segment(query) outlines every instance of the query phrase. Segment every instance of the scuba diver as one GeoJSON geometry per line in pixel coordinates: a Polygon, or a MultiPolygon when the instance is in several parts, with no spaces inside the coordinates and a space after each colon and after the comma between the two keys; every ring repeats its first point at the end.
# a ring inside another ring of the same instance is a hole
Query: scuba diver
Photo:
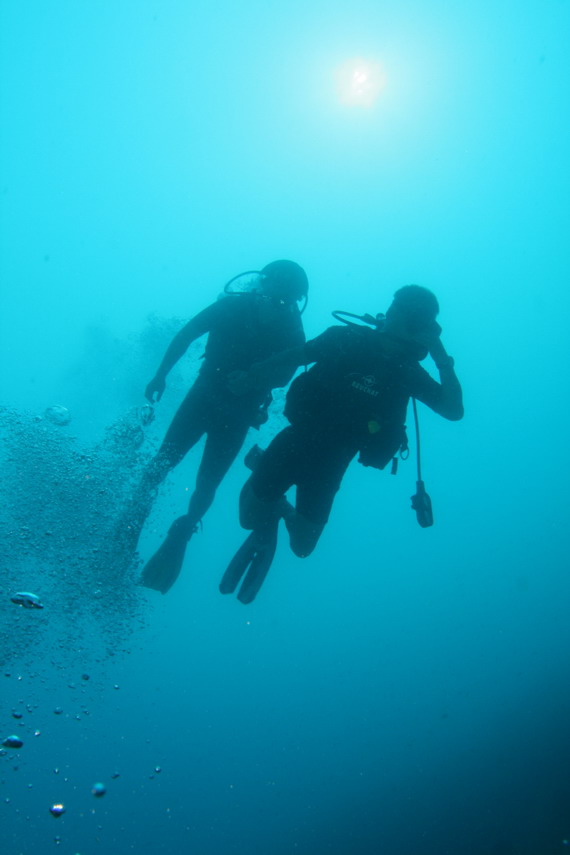
{"type": "Polygon", "coordinates": [[[196,315],[176,335],[169,346],[155,376],[146,387],[145,396],[149,402],[160,401],[166,386],[166,377],[194,340],[207,333],[208,337],[199,374],[178,410],[155,457],[146,467],[139,486],[118,527],[118,536],[134,552],[158,486],[202,436],[206,434],[205,446],[187,513],[174,521],[164,542],[142,570],[141,584],[166,594],[178,577],[188,543],[214,499],[216,491],[240,450],[250,427],[258,427],[265,422],[273,388],[287,385],[295,370],[287,364],[266,373],[265,378],[243,394],[236,395],[228,387],[228,376],[234,372],[247,372],[254,363],[265,360],[280,351],[301,346],[305,340],[298,301],[304,301],[303,310],[308,296],[308,280],[304,269],[291,260],[278,260],[268,264],[259,271],[248,271],[231,279],[224,288],[225,296],[196,315]],[[233,283],[247,276],[246,290],[237,290],[233,283]]]}
{"type": "MultiPolygon", "coordinates": [[[[454,360],[448,356],[440,338],[441,328],[435,320],[440,308],[434,293],[416,284],[400,287],[385,315],[360,317],[368,326],[357,325],[341,316],[359,317],[348,313],[332,313],[348,325],[331,327],[318,337],[230,377],[230,388],[237,394],[248,394],[263,387],[277,369],[290,372],[303,364],[306,370],[292,382],[286,398],[285,414],[291,424],[275,437],[264,452],[255,445],[244,461],[253,473],[241,491],[239,509],[241,526],[252,531],[230,563],[219,586],[222,593],[233,593],[244,576],[237,598],[244,604],[253,601],[275,557],[279,519],[284,519],[293,553],[301,558],[310,555],[321,536],[346,469],[357,453],[360,464],[382,469],[408,448],[404,421],[410,398],[419,400],[449,421],[463,418],[462,391],[454,370],[454,360]],[[419,363],[430,354],[439,372],[440,382],[435,381],[419,363]],[[284,494],[293,485],[297,485],[295,508],[288,502],[284,494]]],[[[418,494],[411,500],[421,526],[432,525],[430,500],[418,479],[418,494]]],[[[418,456],[418,475],[421,480],[418,456]]]]}

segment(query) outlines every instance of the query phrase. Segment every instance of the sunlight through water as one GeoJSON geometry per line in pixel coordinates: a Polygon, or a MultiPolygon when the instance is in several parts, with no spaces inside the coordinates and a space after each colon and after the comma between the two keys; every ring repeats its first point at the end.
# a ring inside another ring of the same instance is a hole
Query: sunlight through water
{"type": "Polygon", "coordinates": [[[370,108],[374,105],[386,84],[386,75],[380,63],[359,58],[355,58],[342,63],[335,71],[335,78],[338,97],[341,103],[347,106],[370,108]]]}

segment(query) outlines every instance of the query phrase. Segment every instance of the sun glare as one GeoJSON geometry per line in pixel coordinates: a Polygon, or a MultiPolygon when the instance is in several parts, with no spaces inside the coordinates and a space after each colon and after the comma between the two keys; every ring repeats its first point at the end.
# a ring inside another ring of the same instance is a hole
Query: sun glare
{"type": "Polygon", "coordinates": [[[335,75],[338,96],[341,103],[347,106],[351,106],[369,108],[373,106],[381,92],[385,88],[386,76],[379,63],[360,59],[354,59],[346,62],[337,68],[335,75]]]}

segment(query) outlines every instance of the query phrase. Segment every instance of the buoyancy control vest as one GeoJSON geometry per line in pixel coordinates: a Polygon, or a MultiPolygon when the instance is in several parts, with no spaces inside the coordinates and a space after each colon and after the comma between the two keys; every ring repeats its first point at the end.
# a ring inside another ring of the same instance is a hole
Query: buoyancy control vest
{"type": "Polygon", "coordinates": [[[358,326],[329,328],[322,336],[307,345],[309,357],[315,351],[316,361],[314,365],[294,380],[287,395],[285,413],[292,425],[351,444],[359,451],[359,462],[366,466],[382,469],[401,451],[407,451],[405,419],[409,396],[405,382],[406,361],[387,354],[382,347],[379,330],[358,326]]]}

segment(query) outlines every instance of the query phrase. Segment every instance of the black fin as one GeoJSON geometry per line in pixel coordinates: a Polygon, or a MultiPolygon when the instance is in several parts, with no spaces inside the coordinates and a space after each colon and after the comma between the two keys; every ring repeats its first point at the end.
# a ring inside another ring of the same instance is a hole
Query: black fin
{"type": "Polygon", "coordinates": [[[230,562],[219,585],[219,589],[222,594],[233,593],[242,577],[245,573],[256,553],[257,545],[255,539],[255,534],[252,532],[246,539],[242,545],[238,550],[230,562]]]}
{"type": "Polygon", "coordinates": [[[182,568],[189,536],[187,517],[181,517],[172,524],[165,540],[156,552],[149,560],[143,569],[141,579],[141,584],[146,587],[160,592],[164,594],[168,592],[177,579],[182,568]]]}
{"type": "Polygon", "coordinates": [[[263,544],[256,552],[238,594],[238,600],[244,604],[248,604],[254,600],[262,585],[271,566],[275,554],[277,543],[277,538],[275,537],[263,544]]]}
{"type": "Polygon", "coordinates": [[[245,573],[245,578],[238,594],[238,599],[245,604],[252,602],[261,587],[274,558],[277,544],[277,526],[269,538],[260,540],[259,535],[253,531],[248,537],[236,553],[228,566],[219,586],[220,592],[224,594],[233,593],[245,573]]]}

